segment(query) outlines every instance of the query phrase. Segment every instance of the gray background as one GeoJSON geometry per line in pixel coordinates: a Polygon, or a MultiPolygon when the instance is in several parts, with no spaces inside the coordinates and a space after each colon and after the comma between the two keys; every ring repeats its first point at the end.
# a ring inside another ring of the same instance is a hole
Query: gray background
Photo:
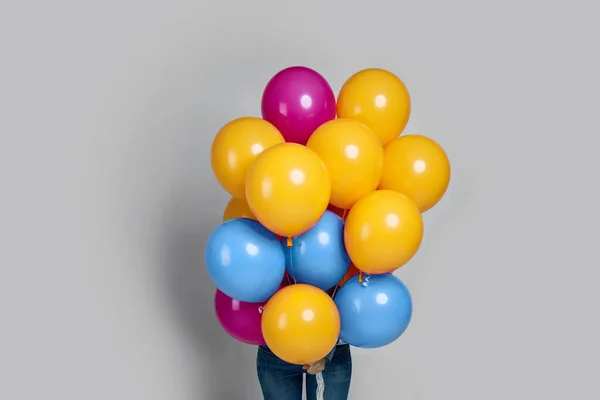
{"type": "Polygon", "coordinates": [[[375,351],[356,351],[351,399],[463,400],[528,399],[598,399],[599,313],[598,267],[598,158],[598,26],[593,1],[349,1],[219,1],[182,0],[24,1],[0,1],[0,178],[0,267],[0,399],[17,399],[183,399],[260,399],[254,368],[255,349],[225,336],[212,313],[214,289],[203,267],[203,247],[209,233],[219,222],[228,197],[212,175],[209,162],[210,142],[221,125],[238,116],[259,114],[261,91],[270,76],[283,67],[302,63],[323,72],[337,91],[349,75],[365,67],[382,67],[398,73],[411,91],[414,111],[407,131],[428,135],[446,147],[454,169],[448,196],[426,216],[426,235],[418,256],[398,273],[411,289],[415,304],[414,322],[404,336],[391,346],[375,351]]]}

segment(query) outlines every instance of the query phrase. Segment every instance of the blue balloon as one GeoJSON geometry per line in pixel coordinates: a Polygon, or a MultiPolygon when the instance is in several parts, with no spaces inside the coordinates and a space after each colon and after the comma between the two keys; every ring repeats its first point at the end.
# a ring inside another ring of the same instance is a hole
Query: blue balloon
{"type": "Polygon", "coordinates": [[[350,259],[346,251],[344,241],[344,220],[331,211],[326,211],[319,221],[309,230],[293,239],[292,247],[286,249],[286,267],[291,277],[297,282],[315,286],[323,290],[327,290],[336,285],[345,276],[350,264],[350,259]]]}
{"type": "Polygon", "coordinates": [[[240,301],[256,303],[267,301],[278,289],[282,282],[285,271],[285,255],[279,239],[271,232],[256,221],[244,218],[239,218],[224,222],[213,231],[208,240],[205,250],[205,262],[209,276],[218,289],[230,297],[240,301]]]}
{"type": "Polygon", "coordinates": [[[391,274],[365,276],[365,280],[361,283],[358,276],[351,278],[339,290],[335,298],[335,302],[340,313],[341,323],[340,339],[353,346],[361,348],[378,348],[392,343],[402,335],[409,325],[412,315],[412,301],[409,291],[400,279],[391,274]]]}

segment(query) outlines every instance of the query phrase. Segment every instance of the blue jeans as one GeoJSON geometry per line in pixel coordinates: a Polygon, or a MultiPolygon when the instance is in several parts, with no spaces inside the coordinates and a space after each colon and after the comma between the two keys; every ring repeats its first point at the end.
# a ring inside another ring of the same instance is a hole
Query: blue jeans
{"type": "MultiPolygon", "coordinates": [[[[257,373],[263,394],[264,400],[302,400],[302,391],[305,372],[301,365],[293,365],[281,360],[265,346],[260,346],[257,355],[257,373]]],[[[351,381],[352,365],[350,347],[346,344],[336,346],[331,361],[327,360],[324,371],[316,375],[306,374],[306,384],[307,400],[347,400],[351,381]]]]}

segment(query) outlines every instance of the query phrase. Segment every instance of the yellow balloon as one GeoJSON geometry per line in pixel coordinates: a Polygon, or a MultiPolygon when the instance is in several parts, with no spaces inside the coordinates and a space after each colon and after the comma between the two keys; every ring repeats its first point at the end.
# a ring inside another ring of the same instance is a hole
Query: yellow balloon
{"type": "Polygon", "coordinates": [[[270,123],[262,119],[254,117],[242,117],[229,122],[218,132],[213,142],[211,150],[211,165],[216,178],[225,190],[235,197],[244,198],[245,194],[245,182],[247,171],[259,154],[276,144],[283,143],[284,139],[280,132],[270,123]]]}
{"type": "Polygon", "coordinates": [[[246,198],[253,213],[261,224],[271,231],[281,236],[290,237],[296,236],[310,229],[322,216],[328,205],[331,192],[331,184],[329,175],[323,162],[317,154],[304,146],[293,143],[284,143],[272,147],[263,152],[252,165],[248,173],[246,183],[246,198]]]}
{"type": "Polygon", "coordinates": [[[224,211],[223,217],[223,221],[225,221],[237,218],[247,218],[251,219],[256,220],[256,218],[250,209],[245,199],[238,198],[232,197],[229,201],[224,211]]]}
{"type": "Polygon", "coordinates": [[[337,115],[341,118],[350,118],[358,120],[369,126],[384,146],[402,133],[408,122],[411,110],[411,102],[408,90],[402,80],[392,73],[386,70],[373,68],[359,71],[347,80],[340,91],[337,102],[337,115]]]}
{"type": "Polygon", "coordinates": [[[313,286],[302,284],[295,284],[282,289],[272,296],[265,306],[262,316],[262,330],[265,341],[270,350],[281,359],[289,363],[300,365],[311,364],[324,358],[335,346],[338,340],[340,332],[340,316],[337,308],[332,298],[323,291],[313,286]]]}
{"type": "Polygon", "coordinates": [[[383,148],[378,139],[366,125],[358,121],[350,119],[336,119],[323,124],[312,134],[306,146],[317,153],[325,164],[331,179],[331,204],[342,209],[350,209],[355,202],[360,198],[376,189],[381,179],[383,160],[383,148]]]}
{"type": "Polygon", "coordinates": [[[423,237],[423,225],[422,216],[416,205],[407,197],[397,192],[389,190],[377,190],[360,199],[349,212],[346,222],[344,236],[346,249],[352,261],[357,268],[365,273],[374,274],[390,273],[404,265],[415,255],[419,248],[423,237]]]}
{"type": "Polygon", "coordinates": [[[385,147],[383,174],[379,188],[393,190],[405,195],[415,202],[421,212],[425,212],[437,204],[446,192],[449,184],[451,172],[450,163],[446,154],[442,147],[432,139],[421,135],[406,135],[394,140],[385,147]]]}

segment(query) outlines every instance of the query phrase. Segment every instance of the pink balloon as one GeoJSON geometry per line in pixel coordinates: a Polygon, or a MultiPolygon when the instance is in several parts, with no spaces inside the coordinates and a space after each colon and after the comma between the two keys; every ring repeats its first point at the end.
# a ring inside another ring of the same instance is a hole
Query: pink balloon
{"type": "Polygon", "coordinates": [[[215,297],[215,308],[217,317],[224,330],[232,337],[244,343],[254,345],[265,345],[261,327],[262,309],[266,303],[248,303],[233,299],[217,289],[215,297]]]}
{"type": "Polygon", "coordinates": [[[324,77],[310,68],[296,66],[287,68],[277,73],[268,83],[263,93],[262,100],[262,117],[276,127],[282,134],[286,141],[305,145],[311,135],[320,125],[336,117],[336,102],[334,92],[324,77]]]}

